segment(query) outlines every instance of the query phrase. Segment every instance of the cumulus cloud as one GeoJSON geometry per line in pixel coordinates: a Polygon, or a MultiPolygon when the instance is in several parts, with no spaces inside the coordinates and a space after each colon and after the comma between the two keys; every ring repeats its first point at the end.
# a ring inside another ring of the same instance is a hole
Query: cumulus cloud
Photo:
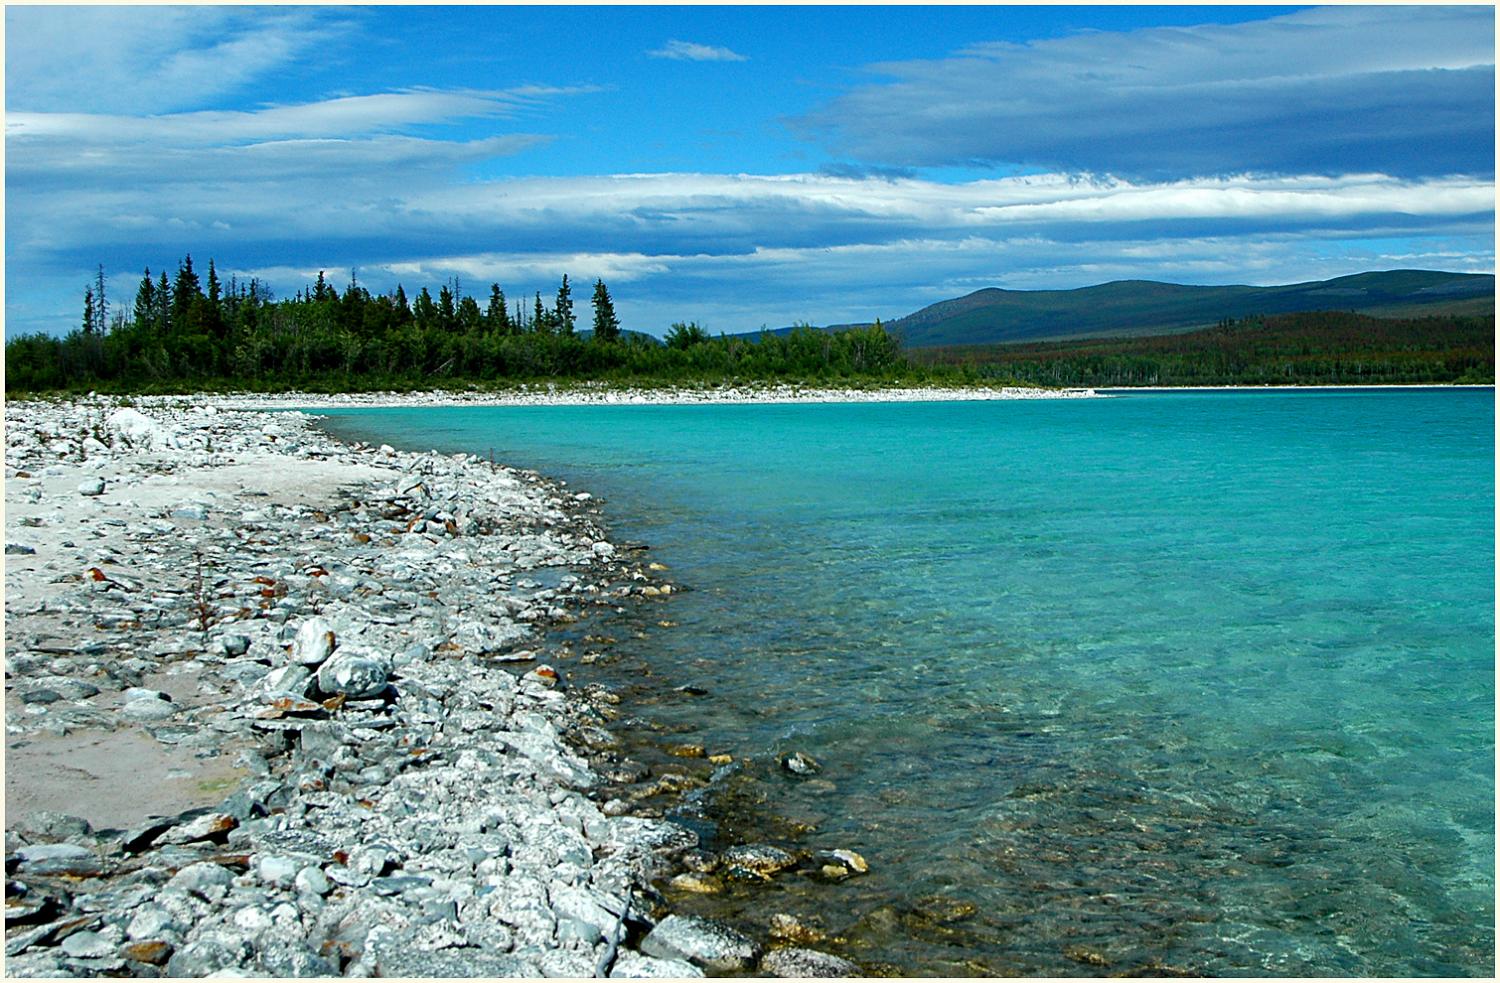
{"type": "Polygon", "coordinates": [[[647,52],[651,57],[678,60],[686,60],[704,62],[742,62],[748,60],[747,56],[742,55],[726,47],[706,45],[673,39],[668,41],[662,48],[647,52]]]}
{"type": "Polygon", "coordinates": [[[1154,178],[1254,172],[1338,174],[1369,170],[1405,176],[1463,173],[1494,174],[1494,11],[1488,7],[1325,7],[1242,24],[1087,33],[1035,42],[975,44],[946,59],[879,64],[870,69],[889,80],[859,86],[792,123],[803,134],[858,160],[899,167],[1018,164],[1154,178]]]}

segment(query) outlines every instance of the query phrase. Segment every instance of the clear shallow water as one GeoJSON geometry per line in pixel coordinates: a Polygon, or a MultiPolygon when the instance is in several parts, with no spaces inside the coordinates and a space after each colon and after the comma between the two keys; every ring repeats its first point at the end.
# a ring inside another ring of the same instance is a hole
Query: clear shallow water
{"type": "MultiPolygon", "coordinates": [[[[1492,975],[1494,967],[1494,394],[1488,391],[1137,394],[1112,400],[860,405],[404,409],[338,412],[334,431],[419,449],[467,450],[541,470],[606,497],[616,539],[643,539],[691,591],[663,610],[682,626],[633,644],[660,678],[704,686],[712,695],[651,708],[715,748],[761,757],[799,748],[821,760],[828,784],[766,778],[776,809],[818,825],[808,845],[855,847],[872,861],[872,874],[824,891],[820,917],[864,958],[894,960],[912,972],[1112,973],[1161,967],[1222,975],[1492,975]]],[[[820,903],[788,893],[779,905],[820,903]]]]}

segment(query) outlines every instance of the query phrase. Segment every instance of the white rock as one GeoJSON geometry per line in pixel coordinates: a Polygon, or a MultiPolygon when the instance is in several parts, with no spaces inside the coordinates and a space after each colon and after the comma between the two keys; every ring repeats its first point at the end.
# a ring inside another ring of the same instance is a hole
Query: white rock
{"type": "Polygon", "coordinates": [[[311,865],[301,869],[297,874],[294,881],[295,886],[300,893],[318,895],[325,895],[333,888],[331,883],[320,867],[311,865]]]}
{"type": "Polygon", "coordinates": [[[268,855],[260,857],[257,866],[257,872],[262,881],[278,887],[283,887],[291,885],[299,872],[299,862],[293,858],[284,856],[268,855]]]}
{"type": "Polygon", "coordinates": [[[293,643],[292,660],[299,664],[307,666],[317,666],[329,658],[337,644],[335,634],[325,620],[315,617],[304,622],[298,630],[293,643]]]}
{"type": "Polygon", "coordinates": [[[81,482],[77,487],[78,493],[84,496],[93,497],[102,495],[106,486],[104,480],[96,477],[81,482]]]}
{"type": "Polygon", "coordinates": [[[352,698],[372,697],[384,690],[388,681],[389,670],[381,661],[366,653],[352,651],[343,651],[331,658],[318,669],[317,676],[318,687],[325,693],[341,693],[352,698]]]}

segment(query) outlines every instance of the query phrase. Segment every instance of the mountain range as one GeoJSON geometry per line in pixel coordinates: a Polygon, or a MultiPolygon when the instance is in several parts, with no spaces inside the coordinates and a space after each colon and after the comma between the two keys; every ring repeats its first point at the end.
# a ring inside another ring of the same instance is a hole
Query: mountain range
{"type": "MultiPolygon", "coordinates": [[[[1054,340],[1094,337],[1176,333],[1212,326],[1222,319],[1323,310],[1351,311],[1383,317],[1420,317],[1424,315],[1493,314],[1495,309],[1495,277],[1491,274],[1469,274],[1421,270],[1393,270],[1361,273],[1327,280],[1263,287],[1242,285],[1200,286],[1141,280],[1125,280],[1068,290],[1011,290],[989,287],[958,298],[942,301],[885,324],[911,347],[1054,340]]],[[[833,325],[826,330],[839,330],[857,325],[833,325]]]]}

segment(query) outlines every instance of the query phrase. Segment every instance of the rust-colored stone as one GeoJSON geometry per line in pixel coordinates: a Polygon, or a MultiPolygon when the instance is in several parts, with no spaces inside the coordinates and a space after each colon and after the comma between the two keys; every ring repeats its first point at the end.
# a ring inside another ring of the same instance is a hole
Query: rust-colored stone
{"type": "Polygon", "coordinates": [[[120,953],[124,958],[154,965],[161,965],[166,962],[172,951],[172,947],[169,943],[159,940],[145,940],[128,943],[122,947],[120,953]]]}

